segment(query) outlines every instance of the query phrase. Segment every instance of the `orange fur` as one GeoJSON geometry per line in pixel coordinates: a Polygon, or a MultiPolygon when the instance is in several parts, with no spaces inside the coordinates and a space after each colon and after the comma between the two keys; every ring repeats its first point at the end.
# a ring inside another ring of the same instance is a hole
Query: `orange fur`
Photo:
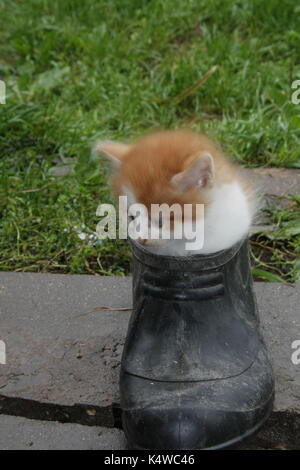
{"type": "Polygon", "coordinates": [[[134,189],[137,201],[149,208],[152,203],[157,204],[166,203],[170,205],[174,203],[184,204],[209,203],[210,197],[209,190],[200,191],[192,189],[180,195],[171,185],[170,180],[174,175],[183,171],[198,157],[207,153],[211,154],[214,161],[215,173],[214,184],[218,185],[231,182],[237,175],[235,166],[226,158],[218,147],[205,135],[199,135],[190,131],[164,131],[151,134],[141,139],[133,145],[128,146],[127,152],[122,151],[119,157],[122,161],[120,172],[114,177],[114,187],[116,195],[121,194],[124,184],[134,189]]]}

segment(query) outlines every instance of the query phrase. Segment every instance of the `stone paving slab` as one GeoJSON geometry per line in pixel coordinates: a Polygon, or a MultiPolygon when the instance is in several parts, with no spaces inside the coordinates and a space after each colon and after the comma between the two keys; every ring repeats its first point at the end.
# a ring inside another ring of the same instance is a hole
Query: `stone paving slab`
{"type": "Polygon", "coordinates": [[[257,188],[259,192],[272,196],[278,196],[290,194],[300,194],[300,170],[296,169],[278,168],[262,168],[248,169],[243,169],[243,170],[257,188]]]}
{"type": "Polygon", "coordinates": [[[65,424],[27,419],[19,417],[0,415],[0,450],[124,450],[126,445],[124,435],[122,431],[118,429],[112,429],[95,426],[86,426],[78,424],[65,424]]]}
{"type": "Polygon", "coordinates": [[[115,419],[112,413],[112,405],[118,402],[118,377],[120,360],[130,312],[126,311],[99,311],[78,317],[96,306],[131,307],[131,281],[127,278],[20,273],[0,273],[0,339],[6,343],[6,365],[0,365],[0,409],[17,406],[11,413],[29,416],[23,408],[28,400],[32,402],[29,410],[38,410],[38,416],[46,420],[48,411],[60,420],[112,425],[115,419]],[[86,405],[93,405],[92,411],[86,405]],[[97,416],[100,407],[101,417],[97,416]],[[49,405],[44,408],[40,403],[49,405]],[[13,398],[21,400],[6,400],[13,398]]]}
{"type": "MultiPolygon", "coordinates": [[[[34,420],[14,416],[0,415],[0,450],[117,450],[126,451],[126,442],[124,434],[120,429],[114,429],[96,426],[86,426],[78,424],[53,422],[34,420]]],[[[258,433],[234,448],[240,450],[299,449],[300,420],[299,417],[287,418],[274,413],[268,421],[258,433]]]]}
{"type": "MultiPolygon", "coordinates": [[[[6,343],[6,365],[0,364],[0,412],[43,419],[55,419],[61,421],[110,426],[119,425],[119,410],[118,381],[120,362],[130,311],[100,310],[87,313],[95,307],[107,306],[120,308],[131,307],[131,279],[119,277],[100,277],[85,275],[63,275],[1,272],[0,277],[0,339],[6,343]]],[[[300,365],[294,365],[291,359],[293,352],[292,343],[300,338],[300,319],[299,310],[300,284],[291,285],[264,283],[255,283],[255,289],[258,300],[263,330],[275,371],[277,392],[275,406],[276,411],[295,411],[300,413],[300,365]]]]}

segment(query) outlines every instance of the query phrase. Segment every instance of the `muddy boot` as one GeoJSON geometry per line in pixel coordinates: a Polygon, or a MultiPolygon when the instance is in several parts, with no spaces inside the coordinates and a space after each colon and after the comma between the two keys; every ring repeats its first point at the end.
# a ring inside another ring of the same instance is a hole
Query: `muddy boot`
{"type": "Polygon", "coordinates": [[[234,444],[258,430],[271,412],[274,394],[274,382],[272,370],[260,330],[256,303],[253,290],[248,251],[248,241],[244,240],[231,248],[211,255],[194,255],[186,257],[163,256],[150,253],[137,243],[131,241],[134,263],[133,292],[134,307],[129,326],[122,359],[120,385],[123,426],[129,449],[220,449],[234,444]]]}

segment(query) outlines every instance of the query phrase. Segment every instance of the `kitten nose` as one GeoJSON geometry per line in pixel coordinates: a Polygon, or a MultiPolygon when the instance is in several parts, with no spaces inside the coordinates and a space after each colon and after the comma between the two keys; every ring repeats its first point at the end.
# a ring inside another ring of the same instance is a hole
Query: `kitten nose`
{"type": "Polygon", "coordinates": [[[147,240],[142,238],[138,238],[138,240],[137,240],[141,245],[145,245],[147,240]]]}

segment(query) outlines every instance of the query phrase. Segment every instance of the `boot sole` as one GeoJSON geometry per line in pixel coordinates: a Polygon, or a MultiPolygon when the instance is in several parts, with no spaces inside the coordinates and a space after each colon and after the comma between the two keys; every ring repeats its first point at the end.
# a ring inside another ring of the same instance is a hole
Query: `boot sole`
{"type": "MultiPolygon", "coordinates": [[[[246,439],[254,434],[262,427],[269,417],[271,413],[272,409],[272,405],[264,418],[252,428],[242,435],[227,441],[223,443],[216,446],[214,446],[198,449],[181,449],[184,450],[220,450],[232,447],[242,442],[246,439]]],[[[127,446],[127,450],[152,450],[154,449],[149,449],[135,445],[132,446],[128,441],[127,446]]],[[[273,398],[271,401],[271,406],[273,403],[273,398]]]]}

